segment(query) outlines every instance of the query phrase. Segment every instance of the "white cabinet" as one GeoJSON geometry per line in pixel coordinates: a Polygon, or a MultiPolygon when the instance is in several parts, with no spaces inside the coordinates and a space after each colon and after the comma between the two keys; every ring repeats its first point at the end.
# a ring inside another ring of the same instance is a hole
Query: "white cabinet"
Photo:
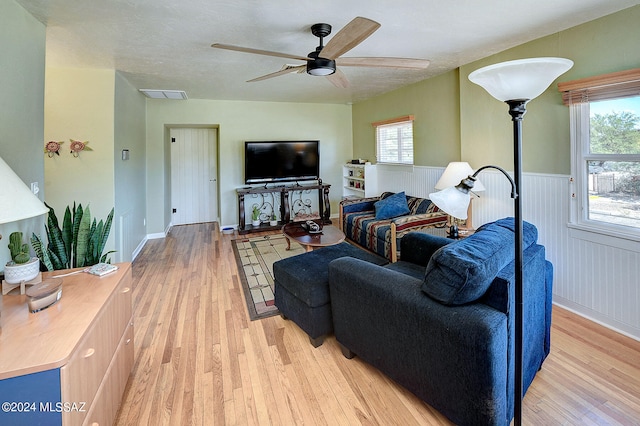
{"type": "Polygon", "coordinates": [[[347,164],[343,166],[343,197],[371,197],[379,195],[377,187],[377,179],[375,165],[367,164],[347,164]]]}

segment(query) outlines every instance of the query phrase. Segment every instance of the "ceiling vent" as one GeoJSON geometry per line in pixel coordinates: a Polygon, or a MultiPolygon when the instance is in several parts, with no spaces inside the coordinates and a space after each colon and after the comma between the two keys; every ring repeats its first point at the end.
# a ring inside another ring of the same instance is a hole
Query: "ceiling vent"
{"type": "Polygon", "coordinates": [[[143,94],[149,98],[156,99],[163,99],[182,100],[186,100],[188,99],[187,95],[185,91],[173,90],[161,90],[143,89],[139,89],[143,94]]]}

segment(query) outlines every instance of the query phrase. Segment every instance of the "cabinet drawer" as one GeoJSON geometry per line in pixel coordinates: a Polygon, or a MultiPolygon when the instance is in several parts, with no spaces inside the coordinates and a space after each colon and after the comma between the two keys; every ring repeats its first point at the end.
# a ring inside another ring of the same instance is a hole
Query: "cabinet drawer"
{"type": "MultiPolygon", "coordinates": [[[[62,392],[62,401],[68,403],[85,403],[86,408],[90,407],[112,359],[119,343],[131,319],[131,280],[124,278],[113,293],[76,349],[68,363],[60,369],[62,392]]],[[[81,425],[87,413],[70,412],[63,414],[63,423],[70,425],[81,425]]]]}
{"type": "Polygon", "coordinates": [[[104,379],[97,393],[93,404],[90,408],[85,420],[84,424],[93,426],[104,425],[112,425],[121,403],[123,394],[134,362],[134,330],[133,323],[131,322],[118,347],[104,379]]]}
{"type": "Polygon", "coordinates": [[[119,343],[124,332],[132,317],[132,290],[130,276],[123,279],[112,296],[110,303],[105,306],[104,313],[104,319],[106,323],[104,326],[104,339],[108,339],[109,346],[114,350],[119,343]]]}
{"type": "MultiPolygon", "coordinates": [[[[68,363],[60,369],[61,384],[62,390],[61,394],[63,403],[83,403],[86,408],[90,407],[108,366],[115,347],[109,348],[107,341],[102,339],[103,334],[100,329],[104,327],[104,320],[95,324],[79,345],[68,363]]],[[[63,424],[68,425],[81,425],[86,413],[63,413],[63,424]]]]}

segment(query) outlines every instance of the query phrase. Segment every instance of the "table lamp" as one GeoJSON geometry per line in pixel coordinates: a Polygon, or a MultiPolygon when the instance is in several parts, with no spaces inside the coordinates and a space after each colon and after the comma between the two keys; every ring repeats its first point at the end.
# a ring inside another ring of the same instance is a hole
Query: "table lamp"
{"type": "MultiPolygon", "coordinates": [[[[13,222],[38,216],[47,213],[49,210],[41,200],[36,197],[26,185],[7,164],[1,157],[0,159],[0,190],[0,224],[13,222]]],[[[3,235],[0,235],[1,240],[3,235]]]]}

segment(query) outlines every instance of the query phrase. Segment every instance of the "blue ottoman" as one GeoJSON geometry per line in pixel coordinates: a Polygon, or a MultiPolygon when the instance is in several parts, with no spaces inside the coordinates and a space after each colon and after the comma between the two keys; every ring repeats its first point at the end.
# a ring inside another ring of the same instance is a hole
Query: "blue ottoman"
{"type": "Polygon", "coordinates": [[[275,291],[275,304],[283,317],[293,321],[308,334],[313,347],[319,347],[323,342],[325,336],[333,332],[333,325],[329,292],[328,271],[328,266],[331,261],[343,257],[352,257],[364,260],[377,265],[383,265],[388,263],[387,259],[361,249],[345,242],[336,245],[322,248],[278,261],[273,264],[275,291]]]}

